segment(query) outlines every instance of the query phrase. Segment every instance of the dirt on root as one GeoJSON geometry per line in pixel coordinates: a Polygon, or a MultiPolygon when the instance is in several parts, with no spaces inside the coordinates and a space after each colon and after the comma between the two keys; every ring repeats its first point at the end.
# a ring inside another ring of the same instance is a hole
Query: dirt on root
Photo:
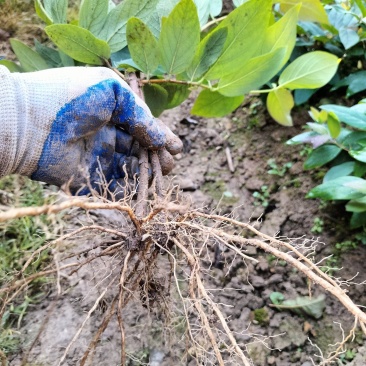
{"type": "MultiPolygon", "coordinates": [[[[249,99],[233,114],[225,118],[201,119],[190,115],[191,101],[163,114],[162,118],[184,142],[184,151],[176,157],[176,166],[170,177],[173,183],[180,185],[186,199],[192,206],[206,211],[232,215],[242,222],[256,222],[257,227],[266,234],[296,238],[318,238],[317,257],[333,254],[335,243],[345,239],[347,232],[347,216],[342,207],[322,206],[319,201],[304,199],[308,190],[320,182],[323,172],[303,172],[302,165],[307,153],[303,147],[283,146],[285,141],[301,131],[301,127],[307,120],[307,113],[301,110],[294,113],[295,128],[278,127],[267,115],[260,99],[249,99]],[[269,169],[277,170],[277,174],[268,174],[269,169]]],[[[217,303],[224,304],[223,311],[240,344],[245,344],[255,366],[310,366],[312,357],[317,364],[318,349],[311,345],[308,338],[324,352],[342,338],[341,323],[345,332],[353,326],[352,318],[337,301],[327,294],[324,315],[319,319],[297,315],[288,311],[279,311],[271,306],[270,294],[280,292],[288,299],[309,295],[309,284],[304,277],[288,265],[253,247],[246,248],[246,254],[258,259],[258,263],[244,262],[226,251],[222,253],[218,245],[211,248],[206,262],[205,286],[211,291],[217,303]]],[[[56,301],[55,289],[39,304],[32,307],[25,317],[20,331],[24,352],[10,357],[10,365],[18,366],[48,315],[50,319],[34,345],[28,357],[28,365],[46,366],[57,365],[83,320],[107,284],[115,266],[119,263],[112,258],[105,260],[100,259],[83,268],[74,276],[60,279],[61,295],[56,301]]],[[[154,366],[181,365],[195,365],[196,361],[184,347],[185,325],[177,310],[173,319],[161,306],[148,309],[142,298],[135,298],[123,312],[126,338],[127,365],[149,364],[154,366]]],[[[81,356],[100,325],[112,298],[110,293],[103,300],[86,324],[77,341],[70,349],[63,365],[78,365],[81,356]]],[[[120,336],[116,318],[103,335],[89,365],[111,366],[120,364],[120,336]]],[[[64,219],[70,228],[91,222],[121,229],[124,224],[122,215],[116,212],[92,211],[88,215],[72,214],[64,219]]],[[[359,247],[341,254],[340,260],[343,267],[339,274],[348,279],[359,273],[355,283],[366,279],[364,268],[366,247],[359,247]]],[[[352,356],[343,362],[353,366],[366,365],[365,338],[359,333],[348,346],[352,356]]],[[[97,244],[100,239],[90,235],[71,242],[69,246],[82,250],[97,244]]],[[[167,275],[171,269],[169,261],[162,259],[156,268],[161,286],[168,286],[167,275]]],[[[366,305],[365,285],[350,287],[349,294],[357,304],[366,305]]],[[[314,287],[313,297],[322,294],[321,290],[314,287]]]]}

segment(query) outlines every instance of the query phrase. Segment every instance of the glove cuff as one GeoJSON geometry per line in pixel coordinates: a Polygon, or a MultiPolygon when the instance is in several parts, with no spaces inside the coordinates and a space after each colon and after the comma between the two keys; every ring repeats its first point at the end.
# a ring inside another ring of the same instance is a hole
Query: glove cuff
{"type": "Polygon", "coordinates": [[[1,98],[0,119],[1,123],[0,134],[0,177],[4,176],[13,172],[15,164],[18,140],[17,142],[18,117],[18,107],[15,102],[14,97],[16,92],[14,83],[12,82],[9,71],[4,66],[0,66],[0,92],[1,98]]]}
{"type": "Polygon", "coordinates": [[[11,73],[4,67],[0,65],[0,93],[1,97],[0,106],[0,121],[1,125],[0,136],[0,176],[3,176],[14,173],[29,176],[36,170],[38,161],[43,149],[44,142],[49,132],[50,126],[44,123],[44,119],[48,114],[52,101],[48,100],[39,96],[39,90],[23,79],[23,74],[11,73]]]}
{"type": "Polygon", "coordinates": [[[50,132],[52,120],[61,106],[56,101],[61,99],[60,94],[65,94],[64,90],[52,88],[52,75],[46,75],[42,78],[38,73],[10,73],[8,69],[0,65],[0,157],[0,176],[4,176],[8,174],[19,174],[27,176],[31,176],[38,166],[38,162],[41,155],[45,141],[50,132]],[[49,85],[44,85],[46,80],[49,85]]]}

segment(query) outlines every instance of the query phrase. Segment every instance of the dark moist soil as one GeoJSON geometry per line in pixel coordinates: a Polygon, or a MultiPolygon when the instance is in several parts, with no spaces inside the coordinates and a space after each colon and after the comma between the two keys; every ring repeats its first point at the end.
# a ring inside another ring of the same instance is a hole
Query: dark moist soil
{"type": "MultiPolygon", "coordinates": [[[[303,146],[297,147],[284,146],[285,141],[301,131],[301,127],[307,120],[307,114],[304,110],[294,112],[295,128],[286,128],[275,124],[267,115],[260,99],[248,99],[242,107],[228,117],[212,119],[201,119],[190,115],[191,101],[163,114],[162,118],[184,141],[184,151],[177,156],[175,168],[171,176],[174,184],[179,184],[192,206],[209,212],[232,213],[239,221],[255,223],[264,233],[292,238],[308,237],[319,240],[317,257],[327,256],[335,252],[334,244],[348,238],[347,215],[342,206],[325,206],[318,201],[304,199],[310,188],[320,183],[324,171],[303,172],[302,165],[307,153],[303,146]],[[273,159],[281,175],[269,174],[268,159],[273,159]],[[229,150],[234,170],[230,171],[227,154],[229,150]],[[292,164],[283,175],[281,171],[288,162],[292,164]],[[260,192],[261,196],[254,197],[256,192],[260,192]]],[[[308,284],[305,278],[290,266],[249,246],[246,253],[260,260],[258,264],[244,263],[225,252],[218,256],[217,248],[213,248],[207,263],[210,275],[205,277],[205,284],[214,294],[215,301],[227,305],[222,308],[237,336],[238,342],[246,345],[255,366],[311,366],[310,357],[320,353],[309,343],[308,338],[325,352],[342,337],[339,322],[347,332],[352,326],[353,320],[336,300],[326,294],[326,308],[320,320],[286,311],[281,312],[271,307],[270,294],[279,291],[288,299],[308,295],[308,284]]],[[[113,259],[96,261],[71,278],[61,278],[62,294],[49,321],[30,354],[29,365],[46,366],[56,365],[84,318],[107,283],[114,264],[113,259]]],[[[141,299],[136,298],[123,313],[126,330],[126,347],[128,355],[128,365],[149,364],[155,366],[197,364],[184,349],[184,325],[175,324],[174,336],[168,330],[171,320],[163,311],[153,308],[149,313],[142,305],[141,299]],[[177,342],[177,331],[181,338],[177,342]]],[[[120,335],[115,318],[101,339],[90,365],[107,366],[120,365],[120,335]]],[[[41,303],[30,308],[20,330],[24,351],[30,345],[54,303],[55,291],[51,291],[41,303]]],[[[90,339],[101,323],[106,307],[100,306],[88,321],[75,345],[71,349],[63,365],[77,365],[90,339]]],[[[356,282],[365,280],[366,247],[360,246],[340,255],[339,264],[344,267],[338,274],[350,278],[359,273],[356,282]]],[[[91,221],[120,228],[123,223],[118,213],[97,211],[87,215],[72,215],[64,217],[69,226],[91,221]]],[[[364,366],[366,358],[365,338],[357,332],[355,340],[347,346],[357,354],[353,361],[347,364],[354,366],[364,366]]],[[[349,294],[358,305],[366,305],[365,285],[349,287],[349,294]]],[[[90,247],[100,239],[90,236],[73,241],[72,245],[80,250],[90,247]]],[[[164,277],[169,269],[165,261],[156,270],[164,277]]],[[[18,366],[23,355],[13,355],[9,365],[18,366]]],[[[313,287],[313,297],[323,293],[321,289],[313,287]]],[[[107,306],[111,300],[111,295],[107,295],[103,303],[107,306]]]]}

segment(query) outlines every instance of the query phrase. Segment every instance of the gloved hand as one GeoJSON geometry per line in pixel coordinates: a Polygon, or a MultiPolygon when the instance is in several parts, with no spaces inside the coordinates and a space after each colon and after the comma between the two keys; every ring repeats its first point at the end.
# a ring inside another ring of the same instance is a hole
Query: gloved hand
{"type": "Polygon", "coordinates": [[[41,181],[59,186],[70,181],[70,189],[72,193],[84,194],[90,191],[84,186],[88,179],[94,188],[98,189],[103,174],[110,190],[114,191],[124,179],[124,164],[129,171],[136,172],[136,161],[131,155],[133,139],[144,147],[153,150],[158,150],[163,172],[167,174],[173,167],[172,154],[178,153],[182,147],[181,141],[163,123],[152,116],[148,107],[112,70],[105,68],[72,67],[46,70],[29,73],[10,73],[4,66],[0,67],[0,176],[16,173],[41,181]]]}

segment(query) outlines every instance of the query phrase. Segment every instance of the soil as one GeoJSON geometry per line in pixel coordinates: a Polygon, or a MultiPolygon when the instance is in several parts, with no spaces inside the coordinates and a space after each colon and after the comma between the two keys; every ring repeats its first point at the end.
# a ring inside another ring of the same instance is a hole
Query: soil
{"type": "MultiPolygon", "coordinates": [[[[302,168],[304,158],[301,147],[284,146],[285,141],[299,132],[307,117],[305,110],[294,111],[295,128],[278,127],[267,115],[260,99],[252,98],[230,116],[217,119],[201,119],[190,115],[191,101],[163,114],[162,118],[184,142],[184,151],[176,157],[176,166],[170,177],[173,183],[180,185],[186,201],[190,201],[192,206],[207,211],[234,215],[239,221],[255,223],[266,234],[296,238],[311,238],[319,241],[316,256],[323,257],[333,253],[335,243],[345,239],[347,232],[347,217],[342,207],[326,206],[321,208],[319,201],[305,199],[306,192],[321,181],[322,171],[307,173],[302,168]],[[279,171],[289,162],[293,165],[283,174],[269,174],[268,159],[274,159],[279,171]],[[313,234],[315,218],[323,220],[319,233],[313,234]],[[262,199],[253,196],[254,192],[269,193],[262,199]],[[231,172],[228,162],[228,150],[232,160],[231,172]]],[[[304,277],[285,264],[249,246],[246,253],[260,261],[256,265],[233,258],[229,253],[220,253],[219,248],[212,248],[207,265],[209,275],[205,277],[205,285],[215,293],[214,300],[227,306],[221,307],[237,335],[238,343],[245,344],[255,366],[310,366],[312,357],[316,365],[319,352],[308,339],[326,353],[342,336],[339,322],[345,331],[351,329],[353,320],[336,300],[327,295],[324,313],[319,320],[306,315],[299,316],[288,311],[279,311],[271,306],[270,295],[274,292],[280,292],[288,299],[308,295],[308,284],[304,277]]],[[[70,277],[61,279],[62,292],[57,300],[55,288],[38,304],[33,306],[27,314],[20,329],[24,350],[32,343],[46,317],[51,317],[27,358],[30,365],[56,365],[88,312],[109,281],[116,261],[99,260],[70,277]]],[[[194,360],[184,350],[184,325],[177,326],[177,317],[168,317],[159,307],[147,310],[140,298],[135,300],[124,311],[128,365],[195,365],[194,360]],[[175,329],[170,330],[175,321],[175,329]]],[[[120,364],[120,336],[116,319],[103,335],[90,365],[111,366],[120,364]]],[[[69,352],[63,365],[77,365],[90,340],[100,325],[105,311],[102,304],[93,314],[69,352]]],[[[96,211],[86,215],[71,213],[64,218],[68,230],[90,221],[116,228],[124,227],[120,213],[96,211]]],[[[366,247],[361,247],[344,253],[341,257],[343,269],[338,274],[350,279],[358,273],[357,282],[365,280],[364,263],[366,259],[366,247]]],[[[364,337],[357,332],[355,340],[347,347],[357,352],[353,361],[347,364],[355,366],[365,365],[366,349],[364,337]]],[[[83,250],[105,239],[89,236],[67,243],[72,249],[83,250]]],[[[365,284],[349,288],[350,295],[359,305],[366,305],[365,284]]],[[[162,259],[157,270],[163,281],[169,268],[166,260],[162,259]]],[[[25,353],[11,356],[10,365],[19,366],[25,353]]],[[[112,289],[104,299],[104,305],[109,304],[114,294],[112,289]]],[[[323,292],[314,286],[313,297],[323,292]]]]}

